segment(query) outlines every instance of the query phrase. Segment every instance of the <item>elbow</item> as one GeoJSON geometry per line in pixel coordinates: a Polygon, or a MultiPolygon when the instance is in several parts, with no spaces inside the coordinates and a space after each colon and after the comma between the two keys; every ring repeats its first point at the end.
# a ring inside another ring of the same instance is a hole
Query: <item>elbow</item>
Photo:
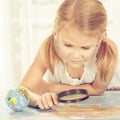
{"type": "Polygon", "coordinates": [[[98,89],[100,90],[97,89],[94,89],[94,91],[95,91],[93,95],[99,96],[103,95],[106,90],[106,89],[102,90],[98,89]]]}
{"type": "Polygon", "coordinates": [[[93,83],[91,84],[93,91],[94,95],[103,95],[107,88],[107,86],[103,84],[99,84],[93,83]]]}
{"type": "Polygon", "coordinates": [[[92,94],[93,93],[92,95],[99,96],[103,95],[106,90],[106,88],[102,89],[97,88],[93,86],[92,85],[93,90],[92,94]]]}

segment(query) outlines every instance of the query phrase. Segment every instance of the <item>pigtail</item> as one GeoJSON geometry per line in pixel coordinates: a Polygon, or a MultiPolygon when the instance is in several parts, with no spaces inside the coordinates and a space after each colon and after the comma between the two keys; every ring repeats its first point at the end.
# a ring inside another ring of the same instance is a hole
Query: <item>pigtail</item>
{"type": "Polygon", "coordinates": [[[45,49],[45,53],[46,67],[51,71],[52,75],[54,75],[54,71],[55,63],[59,58],[60,60],[60,58],[57,53],[55,48],[55,44],[54,39],[55,34],[53,34],[49,36],[46,42],[45,49]]]}
{"type": "Polygon", "coordinates": [[[48,38],[47,43],[46,41],[45,54],[45,59],[46,57],[45,61],[46,59],[46,64],[47,68],[51,71],[52,75],[54,72],[53,71],[55,62],[54,49],[53,51],[54,44],[53,39],[54,41],[54,36],[52,35],[51,34],[48,38]]]}
{"type": "Polygon", "coordinates": [[[98,51],[97,58],[97,62],[98,70],[100,71],[100,75],[101,79],[102,80],[106,83],[109,84],[110,80],[108,79],[111,73],[113,72],[114,75],[114,73],[116,68],[117,62],[117,55],[118,57],[117,53],[117,49],[116,46],[113,42],[109,40],[104,40],[106,41],[102,41],[100,47],[98,51]]]}

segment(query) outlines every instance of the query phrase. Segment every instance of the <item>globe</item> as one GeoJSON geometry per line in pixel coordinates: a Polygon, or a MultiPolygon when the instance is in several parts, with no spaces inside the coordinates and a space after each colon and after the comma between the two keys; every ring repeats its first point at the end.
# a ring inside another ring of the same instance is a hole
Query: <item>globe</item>
{"type": "Polygon", "coordinates": [[[6,98],[6,102],[9,108],[10,108],[15,111],[21,111],[29,105],[29,95],[26,89],[22,88],[13,88],[15,89],[10,89],[7,94],[6,98]]]}

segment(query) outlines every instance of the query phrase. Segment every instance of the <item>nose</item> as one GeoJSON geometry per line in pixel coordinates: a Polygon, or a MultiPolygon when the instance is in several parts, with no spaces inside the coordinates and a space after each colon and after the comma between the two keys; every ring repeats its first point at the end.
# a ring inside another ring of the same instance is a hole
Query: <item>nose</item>
{"type": "Polygon", "coordinates": [[[82,57],[82,53],[80,49],[76,48],[75,50],[74,48],[72,55],[73,59],[78,59],[82,57]]]}

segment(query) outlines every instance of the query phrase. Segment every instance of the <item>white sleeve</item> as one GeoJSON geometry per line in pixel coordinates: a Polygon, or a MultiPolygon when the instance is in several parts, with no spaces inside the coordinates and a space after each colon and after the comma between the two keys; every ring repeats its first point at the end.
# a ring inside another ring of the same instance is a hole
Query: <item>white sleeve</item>
{"type": "Polygon", "coordinates": [[[47,82],[49,83],[50,77],[50,71],[48,69],[44,74],[42,79],[47,82]]]}
{"type": "Polygon", "coordinates": [[[56,78],[56,74],[54,75],[52,75],[52,74],[48,69],[43,76],[42,78],[45,82],[50,83],[50,82],[54,82],[58,83],[59,81],[57,77],[56,78]]]}

